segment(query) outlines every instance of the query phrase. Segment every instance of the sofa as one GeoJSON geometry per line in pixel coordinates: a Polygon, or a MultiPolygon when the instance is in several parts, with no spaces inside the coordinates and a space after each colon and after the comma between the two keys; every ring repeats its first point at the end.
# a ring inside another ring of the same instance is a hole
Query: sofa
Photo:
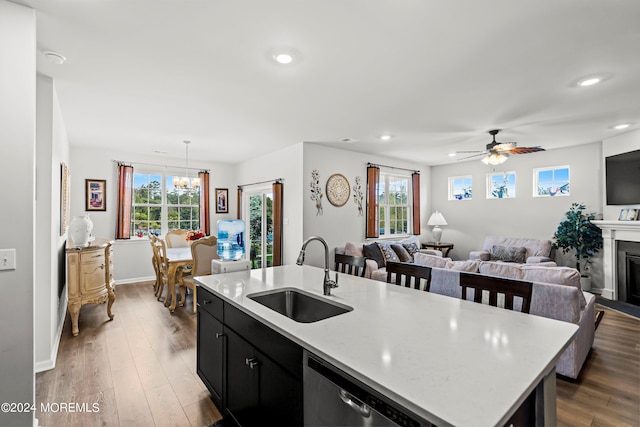
{"type": "Polygon", "coordinates": [[[387,261],[402,262],[414,262],[414,253],[421,253],[438,257],[442,257],[442,252],[438,250],[421,249],[421,245],[417,236],[412,236],[402,239],[385,239],[370,241],[362,243],[347,242],[345,246],[335,248],[335,253],[363,257],[367,257],[366,262],[365,277],[380,281],[379,277],[383,277],[382,281],[386,281],[386,271],[385,267],[387,261]]]}
{"type": "Polygon", "coordinates": [[[549,240],[542,240],[526,238],[498,237],[490,236],[485,238],[483,245],[482,250],[474,251],[470,252],[469,259],[473,260],[490,261],[490,260],[531,264],[545,263],[548,265],[555,264],[550,257],[553,243],[549,240]]]}
{"type": "MultiPolygon", "coordinates": [[[[533,283],[530,314],[573,323],[579,326],[577,334],[560,358],[556,367],[556,372],[561,375],[573,379],[577,378],[594,342],[595,324],[595,296],[580,289],[580,273],[574,268],[549,265],[523,264],[475,260],[457,261],[427,254],[417,253],[414,257],[414,263],[432,268],[430,292],[461,299],[460,271],[527,281],[533,283]]],[[[386,274],[374,270],[371,278],[386,282],[386,274]]]]}

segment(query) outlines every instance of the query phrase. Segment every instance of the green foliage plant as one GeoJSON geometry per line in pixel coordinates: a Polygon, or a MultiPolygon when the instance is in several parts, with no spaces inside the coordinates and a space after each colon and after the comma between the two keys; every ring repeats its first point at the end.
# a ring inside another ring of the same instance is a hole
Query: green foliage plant
{"type": "Polygon", "coordinates": [[[562,248],[563,254],[572,250],[576,250],[576,269],[580,272],[580,262],[582,258],[587,261],[603,247],[602,230],[590,221],[595,219],[595,213],[585,213],[585,205],[577,203],[573,203],[565,215],[565,219],[560,223],[554,235],[554,239],[553,248],[562,248]]]}

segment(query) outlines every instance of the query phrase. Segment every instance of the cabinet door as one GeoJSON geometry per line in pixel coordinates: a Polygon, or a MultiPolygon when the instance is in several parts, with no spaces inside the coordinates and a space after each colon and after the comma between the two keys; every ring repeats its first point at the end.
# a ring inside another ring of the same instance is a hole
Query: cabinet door
{"type": "Polygon", "coordinates": [[[302,400],[303,394],[302,382],[293,376],[275,363],[269,358],[256,351],[257,357],[260,361],[259,380],[259,405],[263,425],[273,425],[302,426],[303,422],[302,400]]]}
{"type": "Polygon", "coordinates": [[[223,324],[206,311],[198,308],[197,317],[197,373],[210,391],[214,403],[221,411],[224,407],[223,405],[224,391],[224,377],[225,361],[224,356],[226,335],[224,333],[223,324]]]}
{"type": "Polygon", "coordinates": [[[105,257],[104,253],[101,249],[100,251],[91,251],[81,254],[81,295],[87,295],[96,296],[99,294],[106,293],[105,280],[105,257]]]}
{"type": "Polygon", "coordinates": [[[258,394],[260,363],[256,356],[253,346],[229,329],[224,328],[227,335],[227,373],[226,406],[227,411],[238,424],[245,427],[256,425],[264,425],[264,419],[259,410],[258,394]]]}

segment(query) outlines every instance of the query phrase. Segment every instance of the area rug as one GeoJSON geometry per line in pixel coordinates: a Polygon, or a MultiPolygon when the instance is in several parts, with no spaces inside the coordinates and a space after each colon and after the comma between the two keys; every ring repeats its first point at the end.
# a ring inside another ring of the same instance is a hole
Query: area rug
{"type": "Polygon", "coordinates": [[[601,297],[596,297],[596,304],[600,305],[619,312],[638,318],[640,318],[640,306],[638,306],[624,302],[611,300],[601,297]]]}

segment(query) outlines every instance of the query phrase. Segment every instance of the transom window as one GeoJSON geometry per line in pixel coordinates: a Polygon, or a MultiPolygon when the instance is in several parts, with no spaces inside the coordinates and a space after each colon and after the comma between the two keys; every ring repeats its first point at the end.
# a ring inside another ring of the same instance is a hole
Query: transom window
{"type": "Polygon", "coordinates": [[[199,206],[200,202],[200,192],[198,187],[192,188],[184,188],[173,184],[179,184],[180,180],[173,176],[155,172],[145,173],[135,172],[133,176],[133,189],[131,239],[146,238],[151,234],[158,236],[163,235],[174,229],[193,230],[198,230],[200,226],[199,206]]]}
{"type": "Polygon", "coordinates": [[[381,237],[386,236],[405,235],[409,234],[409,225],[411,221],[410,215],[412,211],[411,206],[411,180],[410,176],[397,175],[381,172],[378,191],[379,221],[379,232],[381,237]]]}

